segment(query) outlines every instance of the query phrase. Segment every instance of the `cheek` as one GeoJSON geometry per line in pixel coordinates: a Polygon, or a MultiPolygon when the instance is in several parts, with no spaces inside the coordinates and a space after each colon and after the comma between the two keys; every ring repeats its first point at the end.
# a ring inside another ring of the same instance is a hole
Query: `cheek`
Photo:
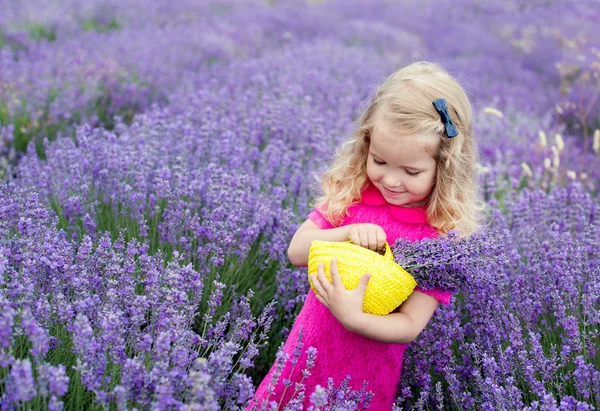
{"type": "Polygon", "coordinates": [[[371,181],[372,180],[376,181],[381,178],[381,172],[369,162],[366,167],[367,175],[371,181]]]}
{"type": "Polygon", "coordinates": [[[435,176],[428,178],[425,182],[426,189],[429,194],[433,189],[435,185],[435,176]]]}
{"type": "Polygon", "coordinates": [[[427,194],[431,191],[433,187],[433,182],[429,176],[413,180],[415,181],[408,180],[407,185],[410,191],[416,194],[427,194]]]}

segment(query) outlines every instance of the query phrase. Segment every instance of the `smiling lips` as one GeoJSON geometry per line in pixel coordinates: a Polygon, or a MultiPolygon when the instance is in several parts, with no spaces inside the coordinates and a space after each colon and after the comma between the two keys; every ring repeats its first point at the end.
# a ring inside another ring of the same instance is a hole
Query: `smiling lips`
{"type": "Polygon", "coordinates": [[[392,196],[396,196],[404,193],[405,192],[400,192],[392,191],[390,190],[385,187],[383,187],[383,188],[387,195],[392,196]]]}

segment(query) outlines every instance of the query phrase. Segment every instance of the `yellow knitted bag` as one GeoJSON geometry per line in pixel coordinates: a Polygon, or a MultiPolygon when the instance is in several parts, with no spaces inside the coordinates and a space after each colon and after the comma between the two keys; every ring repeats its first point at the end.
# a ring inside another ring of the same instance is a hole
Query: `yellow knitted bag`
{"type": "Polygon", "coordinates": [[[387,315],[404,302],[413,291],[417,284],[413,277],[399,265],[395,262],[389,244],[385,242],[385,255],[381,254],[348,241],[344,242],[333,242],[316,240],[311,243],[308,259],[308,268],[309,280],[312,290],[316,293],[312,283],[310,275],[317,275],[319,263],[323,263],[326,277],[331,281],[330,268],[331,260],[335,257],[338,262],[338,270],[345,288],[349,290],[356,288],[361,277],[368,272],[371,276],[365,294],[363,305],[364,312],[380,315],[387,315]]]}

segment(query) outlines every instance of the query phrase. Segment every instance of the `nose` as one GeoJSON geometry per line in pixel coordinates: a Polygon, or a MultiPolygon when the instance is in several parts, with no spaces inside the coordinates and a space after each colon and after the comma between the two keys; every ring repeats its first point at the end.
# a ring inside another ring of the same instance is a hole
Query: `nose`
{"type": "Polygon", "coordinates": [[[401,178],[393,173],[387,173],[383,178],[383,182],[385,186],[387,188],[395,190],[402,187],[402,183],[401,178]]]}

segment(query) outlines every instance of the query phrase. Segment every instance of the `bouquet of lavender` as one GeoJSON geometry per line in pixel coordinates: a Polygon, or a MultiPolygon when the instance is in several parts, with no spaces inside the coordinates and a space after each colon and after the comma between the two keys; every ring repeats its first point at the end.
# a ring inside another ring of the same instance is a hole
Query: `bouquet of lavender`
{"type": "Polygon", "coordinates": [[[504,242],[505,234],[492,230],[484,230],[466,237],[459,237],[457,233],[451,231],[446,235],[414,242],[403,239],[397,240],[391,248],[396,262],[413,276],[419,286],[425,289],[438,289],[455,292],[473,282],[480,281],[484,278],[483,273],[489,273],[506,261],[504,250],[504,242]]]}

